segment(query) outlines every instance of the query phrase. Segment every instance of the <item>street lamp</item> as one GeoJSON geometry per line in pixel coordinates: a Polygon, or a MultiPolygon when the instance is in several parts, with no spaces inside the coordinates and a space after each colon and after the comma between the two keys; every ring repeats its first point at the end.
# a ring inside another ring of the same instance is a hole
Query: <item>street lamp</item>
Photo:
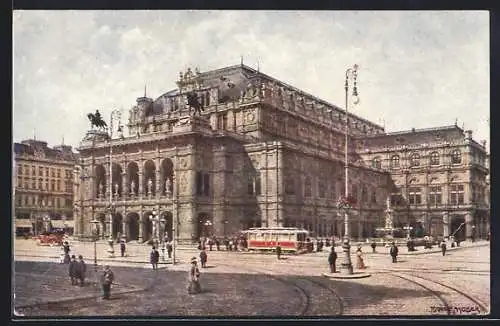
{"type": "MultiPolygon", "coordinates": [[[[345,200],[347,203],[349,197],[348,182],[348,174],[349,170],[348,153],[349,149],[348,145],[349,135],[349,115],[348,111],[349,107],[349,95],[350,81],[352,81],[352,104],[358,104],[359,100],[357,88],[357,74],[358,66],[356,63],[354,66],[346,70],[345,87],[345,109],[346,113],[345,126],[345,158],[344,156],[345,164],[345,200]]],[[[341,271],[345,274],[353,274],[353,269],[350,254],[350,244],[349,221],[349,212],[350,206],[348,203],[342,207],[344,212],[344,225],[345,231],[342,246],[344,254],[344,258],[341,264],[341,271]]]]}
{"type": "Polygon", "coordinates": [[[99,221],[95,219],[94,219],[90,221],[91,225],[91,229],[93,238],[94,246],[94,271],[97,278],[97,245],[96,247],[98,236],[98,227],[99,221]]]}
{"type": "Polygon", "coordinates": [[[110,117],[109,136],[109,181],[108,185],[109,199],[110,214],[109,223],[109,237],[108,242],[110,246],[109,251],[110,257],[114,257],[113,238],[113,216],[114,212],[113,205],[113,193],[112,189],[113,181],[112,161],[113,149],[112,142],[114,129],[113,127],[115,119],[119,120],[118,121],[118,127],[117,131],[121,134],[122,128],[120,121],[121,117],[121,111],[117,109],[111,111],[110,117]]]}

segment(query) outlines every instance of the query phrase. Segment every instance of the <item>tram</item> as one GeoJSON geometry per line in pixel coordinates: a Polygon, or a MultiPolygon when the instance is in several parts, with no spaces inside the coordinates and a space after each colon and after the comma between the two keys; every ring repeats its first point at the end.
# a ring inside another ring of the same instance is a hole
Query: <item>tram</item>
{"type": "Polygon", "coordinates": [[[243,232],[246,236],[249,251],[274,251],[279,244],[283,252],[299,253],[306,250],[306,240],[310,234],[307,230],[296,228],[286,228],[282,227],[270,228],[261,227],[259,228],[251,228],[243,232]]]}

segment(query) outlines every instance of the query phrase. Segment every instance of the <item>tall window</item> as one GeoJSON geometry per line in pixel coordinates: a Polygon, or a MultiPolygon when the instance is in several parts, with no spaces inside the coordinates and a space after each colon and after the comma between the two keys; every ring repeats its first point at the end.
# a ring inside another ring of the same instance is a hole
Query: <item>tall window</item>
{"type": "Polygon", "coordinates": [[[286,175],[285,178],[285,193],[288,195],[294,195],[295,193],[295,179],[290,175],[286,175]]]}
{"type": "Polygon", "coordinates": [[[32,170],[32,176],[36,176],[36,169],[33,165],[32,170]]]}
{"type": "Polygon", "coordinates": [[[442,189],[440,185],[431,185],[429,191],[429,204],[432,205],[438,205],[442,203],[442,189]]]}
{"type": "Polygon", "coordinates": [[[376,192],[377,191],[373,190],[371,196],[371,202],[375,204],[376,202],[377,204],[377,199],[376,192]]]}
{"type": "Polygon", "coordinates": [[[39,167],[39,176],[42,176],[43,174],[43,167],[39,167]]]}
{"type": "Polygon", "coordinates": [[[208,172],[203,175],[203,195],[205,196],[209,196],[210,192],[210,188],[209,184],[210,180],[208,172]]]}
{"type": "Polygon", "coordinates": [[[307,177],[305,178],[304,195],[306,197],[311,197],[312,195],[312,186],[311,181],[309,177],[307,177]]]}
{"type": "Polygon", "coordinates": [[[418,167],[420,164],[420,155],[417,153],[413,153],[410,157],[410,166],[413,167],[418,167]]]}
{"type": "Polygon", "coordinates": [[[326,187],[325,182],[323,178],[319,178],[321,179],[318,182],[318,195],[321,199],[322,198],[326,197],[326,187]]]}
{"type": "Polygon", "coordinates": [[[440,164],[439,153],[437,152],[432,152],[430,156],[430,164],[434,166],[440,164]]]}
{"type": "Polygon", "coordinates": [[[460,164],[461,162],[461,152],[458,150],[454,150],[452,153],[452,158],[451,156],[452,164],[460,164]]]}
{"type": "Polygon", "coordinates": [[[375,157],[372,161],[372,167],[377,169],[381,169],[381,161],[380,157],[375,157]]]}
{"type": "Polygon", "coordinates": [[[351,188],[351,195],[353,199],[357,202],[358,200],[358,190],[357,185],[355,185],[353,184],[351,188]]]}
{"type": "Polygon", "coordinates": [[[421,198],[422,200],[421,193],[421,188],[419,187],[409,187],[409,204],[412,205],[417,205],[421,204],[421,198]]]}
{"type": "Polygon", "coordinates": [[[397,155],[393,155],[391,158],[391,168],[395,169],[400,167],[400,157],[397,155]]]}
{"type": "Polygon", "coordinates": [[[227,129],[228,119],[228,115],[226,111],[218,116],[218,129],[221,130],[225,130],[227,129]]]}
{"type": "Polygon", "coordinates": [[[368,201],[368,194],[366,186],[363,186],[362,189],[362,201],[363,203],[367,203],[368,201]]]}
{"type": "Polygon", "coordinates": [[[61,171],[59,168],[57,171],[57,178],[60,178],[61,176],[61,171]]]}
{"type": "Polygon", "coordinates": [[[392,206],[396,206],[400,205],[402,201],[401,194],[397,193],[393,193],[390,198],[391,200],[391,204],[392,206]]]}
{"type": "Polygon", "coordinates": [[[23,167],[24,166],[20,165],[17,170],[18,170],[17,174],[20,175],[24,174],[23,173],[23,167]]]}
{"type": "Polygon", "coordinates": [[[453,205],[457,205],[464,204],[464,186],[462,185],[452,184],[450,188],[450,203],[453,205]]]}
{"type": "Polygon", "coordinates": [[[261,195],[261,179],[260,174],[258,171],[256,175],[249,175],[248,178],[247,193],[250,195],[261,195]]]}

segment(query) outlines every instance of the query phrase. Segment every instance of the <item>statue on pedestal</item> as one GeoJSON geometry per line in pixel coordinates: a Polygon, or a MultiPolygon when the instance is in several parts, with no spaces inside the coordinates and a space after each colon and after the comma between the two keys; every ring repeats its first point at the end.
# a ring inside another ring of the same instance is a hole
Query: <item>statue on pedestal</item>
{"type": "Polygon", "coordinates": [[[115,183],[115,193],[114,191],[115,197],[118,197],[119,185],[118,183],[115,183]]]}
{"type": "Polygon", "coordinates": [[[153,194],[152,193],[153,182],[151,178],[148,181],[148,185],[147,194],[149,195],[153,194]]]}
{"type": "Polygon", "coordinates": [[[171,183],[170,178],[167,178],[165,182],[165,192],[168,198],[169,197],[170,197],[171,192],[170,187],[171,187],[171,183]]]}
{"type": "Polygon", "coordinates": [[[133,197],[135,194],[135,182],[136,181],[132,180],[130,186],[130,193],[133,197]]]}

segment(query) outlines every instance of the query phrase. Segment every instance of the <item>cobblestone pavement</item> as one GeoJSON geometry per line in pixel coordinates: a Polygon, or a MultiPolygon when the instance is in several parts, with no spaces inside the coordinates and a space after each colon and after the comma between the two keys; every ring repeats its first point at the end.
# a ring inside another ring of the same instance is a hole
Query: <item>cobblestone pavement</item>
{"type": "MultiPolygon", "coordinates": [[[[398,263],[392,264],[388,255],[365,253],[365,262],[372,276],[366,279],[348,280],[331,280],[321,276],[327,269],[327,251],[299,256],[289,255],[278,261],[274,255],[265,255],[209,251],[209,268],[202,270],[202,285],[205,292],[193,296],[187,294],[186,283],[189,257],[197,256],[197,250],[178,250],[179,263],[175,265],[164,265],[164,269],[154,272],[143,257],[148,257],[149,246],[128,246],[130,256],[111,263],[119,284],[113,288],[113,300],[87,299],[68,301],[57,304],[42,304],[25,310],[27,314],[47,316],[52,315],[125,315],[129,316],[152,315],[176,316],[189,315],[215,315],[219,316],[264,315],[292,316],[299,315],[421,315],[450,314],[467,315],[479,313],[486,314],[489,309],[490,281],[489,246],[476,246],[448,252],[444,257],[439,253],[399,257],[398,263]],[[115,266],[119,264],[136,267],[115,266]]],[[[99,295],[99,287],[71,287],[67,278],[67,265],[56,264],[51,256],[59,248],[37,247],[25,242],[20,246],[16,244],[16,260],[51,260],[52,264],[16,261],[16,306],[86,295],[99,295]]],[[[72,250],[88,257],[93,253],[93,244],[74,243],[72,250]]],[[[338,248],[339,266],[343,255],[338,248]]],[[[106,248],[103,243],[99,248],[104,253],[106,248]]]]}

